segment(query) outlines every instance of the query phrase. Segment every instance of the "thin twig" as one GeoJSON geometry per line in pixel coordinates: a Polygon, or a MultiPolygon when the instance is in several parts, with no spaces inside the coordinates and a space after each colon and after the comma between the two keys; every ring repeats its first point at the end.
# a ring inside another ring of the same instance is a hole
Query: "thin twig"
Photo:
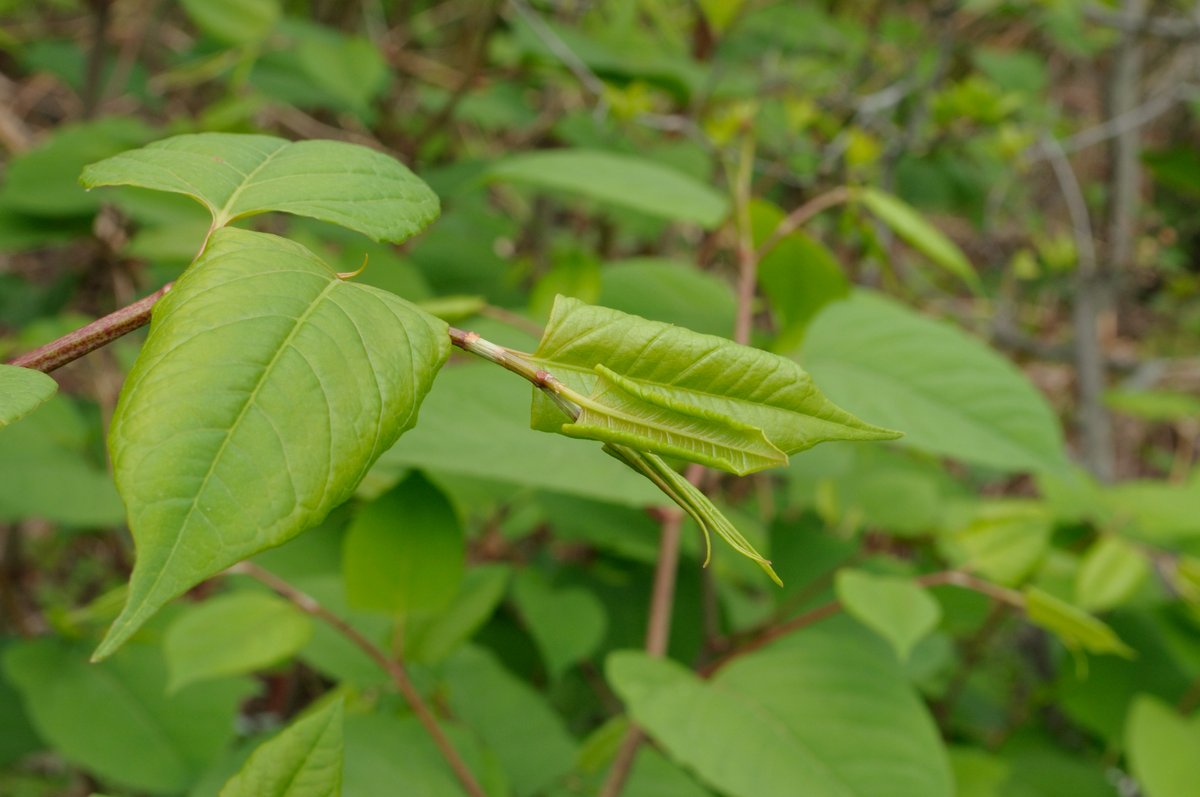
{"type": "Polygon", "coordinates": [[[439,725],[435,716],[410,679],[402,663],[388,656],[374,643],[339,616],[325,608],[313,598],[272,573],[250,562],[241,562],[226,571],[248,576],[269,587],[305,613],[324,622],[361,650],[387,673],[434,742],[464,788],[471,797],[488,797],[485,792],[439,725]]]}
{"type": "Polygon", "coordinates": [[[172,288],[172,283],[168,283],[156,292],[49,343],[10,361],[11,365],[29,368],[47,373],[107,344],[149,322],[153,305],[172,288]]]}
{"type": "Polygon", "coordinates": [[[756,252],[756,257],[759,261],[784,239],[797,230],[821,212],[837,205],[850,201],[854,196],[852,187],[840,186],[817,196],[799,206],[780,222],[756,252]]]}

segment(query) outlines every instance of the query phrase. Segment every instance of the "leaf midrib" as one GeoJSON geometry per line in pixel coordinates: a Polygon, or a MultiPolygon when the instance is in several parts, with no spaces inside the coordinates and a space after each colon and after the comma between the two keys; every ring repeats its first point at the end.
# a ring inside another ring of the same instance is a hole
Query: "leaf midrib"
{"type": "Polygon", "coordinates": [[[262,388],[267,382],[272,371],[299,331],[331,291],[339,285],[340,281],[334,278],[316,295],[303,314],[296,318],[294,325],[285,338],[281,341],[269,363],[263,369],[262,374],[248,395],[236,418],[230,425],[200,485],[195,492],[186,514],[178,526],[179,531],[155,579],[147,589],[148,596],[154,594],[168,571],[170,564],[181,547],[190,520],[230,442],[262,388]]]}
{"type": "Polygon", "coordinates": [[[263,169],[278,155],[288,149],[289,143],[283,143],[263,159],[257,166],[244,176],[243,180],[221,207],[214,215],[214,227],[223,227],[237,217],[231,214],[231,210],[235,205],[237,200],[247,186],[253,184],[254,177],[263,169]]]}

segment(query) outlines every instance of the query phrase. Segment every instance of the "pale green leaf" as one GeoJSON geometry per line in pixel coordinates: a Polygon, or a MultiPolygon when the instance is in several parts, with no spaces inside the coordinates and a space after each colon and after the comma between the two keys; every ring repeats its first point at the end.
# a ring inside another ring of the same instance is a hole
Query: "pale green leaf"
{"type": "Polygon", "coordinates": [[[927,318],[883,296],[860,290],[847,301],[831,304],[809,325],[801,360],[827,395],[854,413],[905,432],[900,444],[1007,471],[1061,470],[1067,466],[1060,424],[1048,402],[1013,364],[956,327],[927,318]]]}
{"type": "Polygon", "coordinates": [[[516,606],[537,646],[550,676],[554,679],[560,678],[569,667],[595,653],[604,639],[607,621],[603,604],[590,592],[580,587],[556,589],[545,583],[540,573],[527,569],[519,574],[514,584],[513,595],[516,606]]]}
{"type": "Polygon", "coordinates": [[[1104,395],[1104,402],[1111,409],[1119,413],[1150,421],[1177,422],[1200,418],[1200,397],[1188,393],[1160,391],[1109,390],[1104,395]]]}
{"type": "Polygon", "coordinates": [[[1090,611],[1103,611],[1119,605],[1131,597],[1150,574],[1150,566],[1144,553],[1128,542],[1116,536],[1106,536],[1095,543],[1083,557],[1075,582],[1075,600],[1084,609],[1090,611]]]}
{"type": "Polygon", "coordinates": [[[1131,768],[1146,797],[1194,797],[1200,779],[1200,715],[1189,718],[1183,717],[1159,699],[1141,694],[1134,702],[1126,723],[1125,740],[1131,768]]]}
{"type": "Polygon", "coordinates": [[[725,196],[710,186],[682,173],[641,157],[587,149],[557,149],[514,155],[499,161],[488,172],[490,179],[525,184],[539,188],[563,191],[670,220],[696,223],[706,228],[716,228],[729,213],[729,203],[725,196]]]}
{"type": "Polygon", "coordinates": [[[419,615],[408,620],[405,625],[405,645],[407,658],[415,662],[434,663],[443,660],[488,621],[503,598],[510,576],[510,569],[503,564],[477,565],[468,570],[454,599],[443,611],[429,615],[419,615]]]}
{"type": "Polygon", "coordinates": [[[180,0],[186,14],[198,28],[215,39],[227,44],[242,45],[260,41],[270,32],[281,15],[282,11],[279,0],[180,0]]]}
{"type": "Polygon", "coordinates": [[[1131,658],[1136,654],[1126,645],[1108,625],[1081,609],[1057,598],[1036,587],[1028,587],[1025,592],[1027,616],[1031,622],[1053,633],[1070,649],[1100,654],[1109,653],[1131,658]]]}
{"type": "Polygon", "coordinates": [[[353,608],[403,614],[419,610],[436,611],[445,608],[456,595],[464,570],[465,546],[462,528],[452,506],[443,494],[420,474],[414,474],[390,491],[362,509],[351,524],[344,538],[342,569],[348,601],[353,608]]]}
{"type": "Polygon", "coordinates": [[[215,233],[202,257],[155,307],[150,335],[122,390],[110,431],[110,448],[118,487],[125,501],[137,550],[128,603],[96,653],[101,657],[110,653],[162,605],[200,581],[257,552],[279,544],[319,522],[335,506],[349,497],[374,460],[415,423],[419,406],[449,351],[446,325],[390,293],[344,281],[303,247],[270,235],[225,228],[215,233]]]}
{"type": "Polygon", "coordinates": [[[258,747],[243,767],[221,790],[220,797],[340,797],[343,765],[343,703],[338,698],[295,722],[277,736],[258,747]]]}
{"type": "MultiPolygon", "coordinates": [[[[618,380],[625,393],[636,391],[636,399],[702,422],[717,422],[726,427],[759,428],[770,445],[789,455],[830,439],[867,440],[893,439],[899,434],[867,424],[830,403],[817,389],[807,373],[790,360],[724,339],[559,297],[533,359],[577,394],[596,397],[602,379],[618,380]]],[[[540,391],[534,390],[533,427],[545,431],[569,433],[563,413],[540,391]]],[[[659,439],[655,446],[647,435],[640,435],[637,447],[679,456],[679,445],[659,439]]],[[[738,473],[769,466],[761,464],[746,468],[728,467],[738,473]]],[[[615,437],[594,435],[608,442],[625,442],[615,437]]],[[[718,464],[720,456],[701,461],[718,464]]]]}
{"type": "Polygon", "coordinates": [[[174,691],[193,682],[231,675],[248,674],[285,660],[300,650],[313,634],[309,617],[284,600],[268,593],[256,592],[236,592],[218,596],[190,609],[172,621],[164,635],[163,648],[170,675],[168,689],[174,691]]]}
{"type": "Polygon", "coordinates": [[[42,372],[31,369],[8,365],[0,365],[0,429],[23,417],[49,399],[57,390],[57,382],[42,372]]]}
{"type": "Polygon", "coordinates": [[[41,735],[62,757],[101,776],[140,792],[181,793],[222,751],[232,739],[238,706],[250,690],[248,681],[227,679],[194,685],[169,696],[166,692],[167,669],[158,650],[133,644],[110,660],[97,664],[88,663],[86,646],[48,637],[11,645],[5,650],[3,663],[9,680],[21,694],[30,718],[41,735]]]}
{"type": "Polygon", "coordinates": [[[941,617],[940,604],[910,579],[876,575],[858,570],[842,569],[837,574],[835,583],[837,596],[846,612],[885,638],[893,647],[901,661],[907,660],[916,644],[936,627],[941,617]]]}
{"type": "Polygon", "coordinates": [[[742,656],[705,683],[676,662],[654,659],[641,652],[620,652],[610,655],[606,668],[609,680],[635,720],[672,758],[695,772],[703,780],[729,797],[794,797],[799,794],[829,797],[951,797],[953,788],[945,752],[935,726],[921,702],[908,687],[896,661],[883,647],[841,626],[826,625],[810,629],[767,650],[742,656]]]}
{"type": "Polygon", "coordinates": [[[989,501],[979,505],[964,526],[955,529],[943,538],[947,556],[955,565],[976,572],[990,580],[1009,585],[1019,584],[1042,559],[1048,548],[1053,527],[1052,519],[1044,507],[1036,503],[1014,499],[989,501]]]}
{"type": "Polygon", "coordinates": [[[457,652],[442,668],[443,687],[452,714],[473,730],[496,757],[511,781],[513,793],[519,797],[539,794],[570,770],[575,757],[576,744],[561,718],[557,715],[547,700],[524,681],[511,673],[490,653],[478,647],[469,646],[457,652]]]}
{"type": "Polygon", "coordinates": [[[268,136],[202,132],[168,138],[87,166],[80,179],[84,186],[133,185],[195,197],[212,212],[214,229],[236,219],[270,211],[285,212],[342,225],[378,240],[401,241],[421,230],[438,215],[439,202],[428,186],[392,157],[361,146],[335,141],[292,141],[268,136]]]}
{"type": "Polygon", "coordinates": [[[730,284],[724,279],[686,262],[647,257],[629,259],[606,264],[600,271],[600,292],[598,303],[621,311],[655,320],[674,324],[703,333],[719,335],[730,334],[734,328],[737,302],[730,284]]]}
{"type": "Polygon", "coordinates": [[[871,188],[864,188],[856,192],[857,198],[899,237],[939,267],[960,278],[976,291],[981,287],[976,272],[957,245],[921,216],[919,212],[893,195],[871,188]]]}
{"type": "Polygon", "coordinates": [[[421,423],[381,457],[375,472],[393,472],[413,466],[450,475],[458,474],[524,487],[543,489],[636,507],[664,503],[656,490],[642,479],[600,455],[598,448],[560,437],[530,431],[528,421],[529,401],[527,384],[487,363],[468,363],[449,367],[439,376],[422,413],[421,423]]]}

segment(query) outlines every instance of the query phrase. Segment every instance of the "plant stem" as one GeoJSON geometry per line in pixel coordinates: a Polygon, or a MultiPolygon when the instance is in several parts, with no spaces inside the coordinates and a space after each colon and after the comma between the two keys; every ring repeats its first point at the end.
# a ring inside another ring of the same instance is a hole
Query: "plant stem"
{"type": "Polygon", "coordinates": [[[797,207],[777,225],[765,242],[757,250],[756,259],[761,259],[785,238],[797,230],[818,214],[834,206],[850,201],[854,196],[854,191],[851,187],[841,186],[819,195],[797,207]]]}
{"type": "Polygon", "coordinates": [[[229,568],[227,572],[246,575],[269,587],[303,612],[324,622],[361,650],[388,674],[434,742],[470,797],[488,797],[485,792],[439,725],[435,716],[410,679],[402,663],[386,655],[379,647],[339,616],[322,606],[313,598],[272,573],[250,562],[242,562],[229,568]]]}
{"type": "Polygon", "coordinates": [[[449,326],[448,332],[452,345],[498,365],[522,377],[543,391],[565,413],[573,419],[577,419],[581,412],[580,407],[571,401],[567,396],[578,396],[564,387],[554,375],[538,367],[527,359],[528,355],[505,348],[484,339],[476,333],[449,326]]]}
{"type": "Polygon", "coordinates": [[[172,283],[168,283],[158,291],[66,335],[12,360],[10,364],[48,373],[81,357],[144,325],[149,322],[153,305],[172,288],[172,283]]]}

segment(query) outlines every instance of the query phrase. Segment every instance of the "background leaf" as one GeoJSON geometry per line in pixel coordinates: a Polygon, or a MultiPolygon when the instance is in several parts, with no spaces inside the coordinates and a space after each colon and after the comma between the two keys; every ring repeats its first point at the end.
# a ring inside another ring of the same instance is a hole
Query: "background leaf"
{"type": "Polygon", "coordinates": [[[420,474],[414,474],[386,494],[362,509],[351,524],[344,539],[342,570],[349,604],[354,608],[404,614],[417,610],[436,611],[445,608],[456,595],[463,576],[465,552],[463,531],[452,507],[443,494],[420,474]]]}
{"type": "Polygon", "coordinates": [[[108,655],[159,607],[197,582],[263,549],[277,545],[319,522],[331,508],[347,499],[375,459],[416,422],[418,408],[449,350],[445,324],[389,293],[343,281],[302,246],[268,235],[227,228],[214,234],[203,256],[155,307],[150,336],[124,386],[109,438],[117,484],[125,501],[138,552],[126,607],[96,654],[108,655]]]}
{"type": "Polygon", "coordinates": [[[836,576],[836,592],[839,600],[848,613],[885,638],[892,645],[901,661],[907,660],[916,644],[937,626],[941,616],[940,606],[929,594],[910,579],[875,575],[861,571],[841,569],[836,576]]]}
{"type": "Polygon", "coordinates": [[[979,342],[950,325],[923,317],[893,301],[861,289],[851,299],[828,306],[810,325],[800,359],[829,397],[854,413],[905,432],[900,444],[1007,471],[1056,470],[1066,467],[1062,436],[1056,417],[1044,399],[1015,366],[979,342]]]}
{"type": "Polygon", "coordinates": [[[939,230],[923,218],[920,213],[893,195],[871,188],[864,188],[856,192],[857,198],[899,237],[946,271],[960,278],[977,292],[981,287],[977,274],[960,249],[939,230]]]}
{"type": "Polygon", "coordinates": [[[707,228],[715,228],[724,220],[730,210],[726,197],[711,187],[688,176],[651,160],[629,155],[582,149],[560,149],[521,154],[502,159],[488,170],[491,179],[568,192],[669,220],[695,223],[707,228]]]}
{"type": "Polygon", "coordinates": [[[551,679],[559,679],[570,666],[594,654],[604,639],[606,624],[605,608],[594,595],[579,587],[556,589],[543,582],[543,577],[534,571],[525,571],[518,575],[513,586],[513,595],[518,609],[537,645],[551,679]]]}
{"type": "Polygon", "coordinates": [[[422,229],[438,215],[439,205],[436,195],[401,163],[377,151],[342,142],[320,140],[293,142],[269,136],[215,133],[183,135],[157,141],[141,149],[125,152],[86,167],[80,180],[88,188],[111,185],[133,185],[191,196],[206,206],[213,215],[214,227],[224,226],[235,219],[269,211],[285,212],[342,225],[378,240],[401,242],[422,229]]]}
{"type": "Polygon", "coordinates": [[[9,365],[0,365],[0,428],[27,415],[54,395],[58,386],[56,381],[40,371],[9,365]]]}
{"type": "Polygon", "coordinates": [[[248,674],[286,659],[302,648],[312,635],[312,625],[309,617],[284,600],[268,593],[253,591],[241,591],[214,597],[195,607],[191,607],[172,621],[164,635],[163,650],[170,675],[167,689],[174,691],[193,682],[232,675],[248,674]]]}
{"type": "Polygon", "coordinates": [[[609,656],[607,676],[635,719],[673,758],[695,771],[703,780],[732,797],[792,797],[798,793],[851,797],[949,797],[954,793],[948,763],[936,729],[922,705],[909,690],[893,658],[846,626],[823,625],[792,636],[767,650],[740,657],[706,683],[675,662],[652,659],[640,652],[619,652],[609,656]]]}
{"type": "Polygon", "coordinates": [[[294,722],[280,734],[257,748],[243,767],[221,790],[220,797],[340,797],[343,765],[343,711],[341,699],[332,699],[325,705],[294,722]]]}
{"type": "Polygon", "coordinates": [[[1189,797],[1200,782],[1200,757],[1195,753],[1200,747],[1200,719],[1181,716],[1160,700],[1146,695],[1141,695],[1134,702],[1126,728],[1126,742],[1131,768],[1147,797],[1189,797]]]}
{"type": "Polygon", "coordinates": [[[186,789],[232,738],[237,707],[249,691],[247,681],[226,679],[188,688],[166,697],[166,667],[158,650],[134,644],[105,663],[88,664],[86,646],[48,638],[11,645],[5,650],[3,663],[10,681],[20,692],[37,731],[65,757],[116,783],[156,793],[178,793],[186,789]]]}

